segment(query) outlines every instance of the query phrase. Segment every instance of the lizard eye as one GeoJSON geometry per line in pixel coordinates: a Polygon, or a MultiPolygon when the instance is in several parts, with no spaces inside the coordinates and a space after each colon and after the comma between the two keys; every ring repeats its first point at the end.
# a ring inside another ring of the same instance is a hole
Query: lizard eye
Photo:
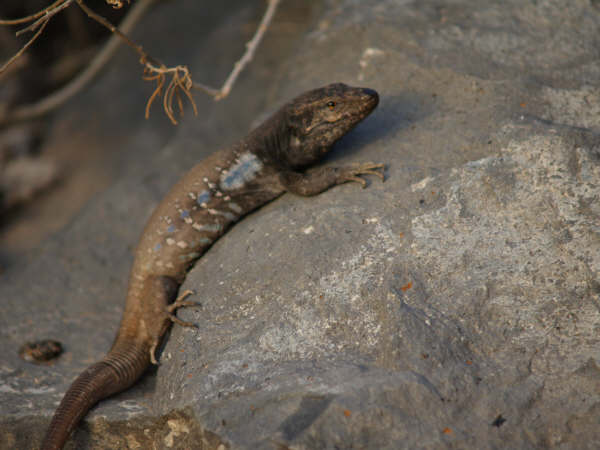
{"type": "Polygon", "coordinates": [[[327,107],[331,110],[333,110],[335,108],[336,104],[334,101],[330,101],[327,103],[327,107]]]}

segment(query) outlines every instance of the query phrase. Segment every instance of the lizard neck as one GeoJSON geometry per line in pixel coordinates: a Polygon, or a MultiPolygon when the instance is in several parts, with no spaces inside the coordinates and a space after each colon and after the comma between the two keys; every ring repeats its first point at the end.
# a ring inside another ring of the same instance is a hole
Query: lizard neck
{"type": "Polygon", "coordinates": [[[266,164],[281,169],[286,169],[292,167],[288,157],[292,137],[290,129],[288,126],[284,111],[280,110],[256,128],[244,139],[243,143],[266,164]]]}

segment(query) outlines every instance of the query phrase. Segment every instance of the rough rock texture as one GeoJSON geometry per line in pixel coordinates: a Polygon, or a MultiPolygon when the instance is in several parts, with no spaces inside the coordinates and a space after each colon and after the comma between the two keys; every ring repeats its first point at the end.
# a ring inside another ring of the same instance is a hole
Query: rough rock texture
{"type": "MultiPolygon", "coordinates": [[[[600,446],[600,68],[599,42],[600,8],[597,1],[424,1],[326,0],[322,9],[303,12],[308,31],[297,24],[283,51],[267,37],[265,58],[255,65],[234,98],[210,108],[212,113],[183,125],[166,148],[158,149],[131,173],[93,201],[76,221],[40,249],[37,258],[2,284],[0,395],[2,400],[1,441],[17,448],[34,448],[55,403],[76,373],[107,350],[117,325],[132,246],[151,208],[184,166],[245,132],[251,121],[302,90],[336,80],[376,88],[382,97],[380,107],[368,120],[340,142],[329,164],[371,160],[389,163],[388,180],[363,190],[355,185],[343,185],[312,199],[285,196],[241,221],[203,257],[189,274],[184,287],[197,290],[202,309],[180,311],[180,318],[198,323],[199,330],[175,328],[161,355],[162,365],[133,389],[99,405],[74,436],[80,446],[138,448],[332,448],[515,448],[595,449],[600,446]],[[62,340],[68,352],[52,367],[30,366],[15,355],[20,343],[39,337],[62,340]]],[[[284,2],[280,23],[298,13],[297,4],[284,2]]],[[[238,21],[259,12],[239,9],[238,21]]]]}

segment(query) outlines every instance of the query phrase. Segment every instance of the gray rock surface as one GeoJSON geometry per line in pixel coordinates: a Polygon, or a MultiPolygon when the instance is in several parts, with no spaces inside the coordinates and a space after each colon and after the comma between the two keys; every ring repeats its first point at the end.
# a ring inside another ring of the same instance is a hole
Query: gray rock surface
{"type": "MultiPolygon", "coordinates": [[[[380,109],[338,144],[328,164],[370,160],[389,163],[386,183],[373,182],[366,190],[347,184],[310,199],[284,196],[241,221],[196,264],[182,287],[196,290],[203,308],[179,311],[180,318],[198,323],[199,330],[174,328],[161,354],[161,365],[133,389],[98,405],[75,435],[76,448],[329,448],[594,449],[600,446],[600,70],[597,33],[600,26],[600,7],[596,1],[420,1],[328,0],[308,12],[295,2],[284,2],[279,24],[294,19],[292,30],[267,37],[263,51],[233,97],[218,105],[202,104],[206,115],[184,123],[166,146],[141,155],[120,180],[90,203],[80,216],[0,286],[1,309],[0,438],[10,448],[35,448],[54,406],[73,377],[108,348],[118,323],[128,268],[136,236],[153,206],[185,166],[245,133],[251,121],[302,90],[337,80],[376,88],[381,96],[380,109]],[[30,366],[15,355],[21,342],[44,336],[61,340],[68,351],[53,367],[30,366]]],[[[236,12],[206,36],[201,50],[217,53],[216,44],[241,35],[237,25],[260,14],[258,6],[244,8],[237,1],[236,12]]],[[[208,74],[217,78],[228,70],[224,64],[208,74]]]]}

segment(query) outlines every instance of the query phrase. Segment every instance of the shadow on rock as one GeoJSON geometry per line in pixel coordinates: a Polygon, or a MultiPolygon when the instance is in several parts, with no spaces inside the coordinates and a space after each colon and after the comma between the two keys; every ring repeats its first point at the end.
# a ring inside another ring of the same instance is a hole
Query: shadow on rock
{"type": "Polygon", "coordinates": [[[335,160],[342,155],[349,155],[361,151],[366,145],[389,139],[432,114],[434,109],[434,99],[429,96],[413,92],[402,92],[390,95],[380,91],[380,103],[378,108],[373,112],[372,116],[368,118],[355,129],[342,138],[336,145],[331,155],[331,160],[335,160]]]}

